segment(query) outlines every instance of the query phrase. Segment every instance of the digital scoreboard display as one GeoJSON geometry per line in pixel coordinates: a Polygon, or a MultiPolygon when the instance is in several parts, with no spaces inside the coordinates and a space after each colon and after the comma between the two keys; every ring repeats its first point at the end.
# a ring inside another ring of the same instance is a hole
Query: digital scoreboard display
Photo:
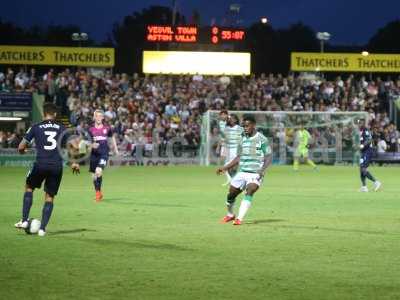
{"type": "Polygon", "coordinates": [[[211,28],[211,41],[213,44],[217,44],[221,42],[228,41],[243,41],[245,36],[245,34],[244,30],[241,30],[229,28],[220,28],[215,26],[211,28]]]}
{"type": "Polygon", "coordinates": [[[245,40],[245,31],[240,29],[220,27],[216,26],[210,27],[200,28],[196,26],[180,26],[158,25],[146,25],[146,39],[148,42],[177,43],[195,43],[202,42],[216,44],[228,42],[239,42],[245,40]]]}
{"type": "Polygon", "coordinates": [[[189,43],[193,43],[197,42],[198,38],[198,28],[193,26],[178,26],[174,27],[170,26],[150,25],[147,28],[147,41],[152,42],[166,42],[189,43]]]}

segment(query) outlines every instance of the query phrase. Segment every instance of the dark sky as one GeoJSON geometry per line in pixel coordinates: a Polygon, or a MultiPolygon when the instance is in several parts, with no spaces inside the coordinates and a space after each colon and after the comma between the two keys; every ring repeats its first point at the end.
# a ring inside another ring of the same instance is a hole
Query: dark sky
{"type": "MultiPolygon", "coordinates": [[[[318,31],[326,31],[332,34],[332,44],[355,45],[361,45],[367,43],[369,39],[377,30],[389,22],[399,18],[400,10],[400,0],[279,0],[214,0],[210,1],[200,0],[177,0],[178,10],[183,12],[188,18],[194,9],[199,10],[203,24],[209,24],[214,17],[218,21],[222,20],[231,3],[239,3],[241,7],[240,17],[246,26],[258,20],[263,16],[267,16],[274,28],[284,28],[296,22],[300,21],[318,31]]],[[[121,21],[124,16],[152,5],[172,6],[172,0],[99,0],[95,1],[83,0],[70,0],[66,1],[56,0],[15,0],[13,1],[2,1],[0,12],[0,18],[4,21],[12,21],[22,26],[39,25],[45,26],[51,24],[75,24],[80,26],[82,30],[89,33],[90,37],[102,42],[110,31],[113,23],[121,21]]]]}

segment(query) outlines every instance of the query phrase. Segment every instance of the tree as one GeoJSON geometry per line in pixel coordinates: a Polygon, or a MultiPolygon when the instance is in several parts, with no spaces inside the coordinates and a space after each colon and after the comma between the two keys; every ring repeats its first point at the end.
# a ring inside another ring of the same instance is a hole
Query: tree
{"type": "Polygon", "coordinates": [[[388,23],[387,25],[380,29],[378,31],[370,40],[367,47],[370,52],[387,53],[400,53],[400,41],[398,38],[400,35],[400,21],[396,20],[388,23]]]}
{"type": "MultiPolygon", "coordinates": [[[[74,43],[71,38],[72,33],[76,32],[80,32],[79,26],[71,25],[64,26],[62,25],[52,25],[46,28],[44,28],[37,26],[32,26],[31,28],[25,29],[9,22],[2,22],[0,19],[0,44],[7,45],[20,45],[65,46],[77,46],[75,41],[74,43]]],[[[90,45],[94,43],[91,39],[85,42],[85,45],[90,45]]]]}
{"type": "Polygon", "coordinates": [[[286,29],[274,30],[269,24],[255,23],[247,31],[246,45],[252,54],[252,62],[253,70],[256,74],[264,72],[265,73],[271,72],[276,73],[287,73],[290,68],[290,53],[296,51],[307,51],[311,52],[318,51],[318,42],[312,29],[300,23],[295,24],[286,29]]]}
{"type": "Polygon", "coordinates": [[[319,51],[319,44],[314,31],[310,28],[301,23],[296,24],[292,25],[287,29],[280,29],[275,32],[275,41],[273,54],[274,60],[273,69],[272,71],[276,73],[286,73],[290,68],[290,57],[292,52],[315,52],[319,51]]]}
{"type": "Polygon", "coordinates": [[[0,44],[7,45],[12,45],[17,44],[24,39],[25,33],[23,29],[9,22],[4,22],[0,19],[0,44]]]}
{"type": "Polygon", "coordinates": [[[264,72],[270,72],[272,69],[272,60],[273,62],[272,52],[274,40],[274,30],[270,25],[266,24],[256,23],[251,26],[247,31],[246,38],[246,47],[250,50],[251,54],[251,63],[253,67],[253,72],[257,74],[264,72]]]}

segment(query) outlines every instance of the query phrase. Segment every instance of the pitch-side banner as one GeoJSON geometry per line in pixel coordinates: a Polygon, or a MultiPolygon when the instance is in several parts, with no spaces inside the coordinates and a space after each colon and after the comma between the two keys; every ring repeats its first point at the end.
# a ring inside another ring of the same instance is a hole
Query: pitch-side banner
{"type": "Polygon", "coordinates": [[[293,52],[291,55],[291,71],[317,71],[362,72],[400,72],[400,54],[370,54],[366,55],[350,53],[313,53],[293,52]]]}
{"type": "Polygon", "coordinates": [[[114,48],[98,48],[64,47],[53,47],[31,46],[10,46],[0,45],[0,64],[5,64],[44,65],[71,65],[80,66],[103,67],[110,67],[114,66],[114,48]]]}
{"type": "Polygon", "coordinates": [[[218,52],[201,52],[179,51],[143,51],[143,72],[153,74],[192,74],[215,75],[250,75],[250,53],[218,52]]]}

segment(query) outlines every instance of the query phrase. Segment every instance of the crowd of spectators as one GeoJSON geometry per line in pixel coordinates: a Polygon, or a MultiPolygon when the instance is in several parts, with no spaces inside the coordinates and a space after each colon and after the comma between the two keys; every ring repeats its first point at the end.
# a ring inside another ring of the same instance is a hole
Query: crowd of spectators
{"type": "Polygon", "coordinates": [[[22,134],[20,133],[15,132],[11,131],[6,131],[0,130],[0,148],[17,148],[19,143],[20,142],[22,138],[22,134]]]}
{"type": "MultiPolygon", "coordinates": [[[[85,69],[66,69],[57,72],[51,69],[39,76],[33,67],[28,71],[22,68],[16,72],[10,68],[0,72],[0,92],[30,91],[45,94],[47,101],[53,101],[62,108],[62,113],[67,116],[71,125],[81,129],[87,128],[91,122],[94,109],[101,109],[105,111],[105,119],[113,128],[119,142],[120,147],[130,150],[139,143],[145,145],[145,151],[151,151],[152,144],[164,145],[173,138],[183,139],[194,156],[200,142],[201,115],[209,109],[276,111],[322,111],[330,112],[349,111],[365,111],[369,113],[370,124],[378,150],[394,151],[398,150],[399,133],[388,117],[389,102],[400,96],[400,80],[384,79],[378,78],[369,81],[364,77],[357,78],[353,75],[327,80],[317,76],[290,75],[286,77],[279,75],[267,75],[240,77],[188,75],[177,76],[167,75],[141,75],[113,74],[109,71],[91,73],[85,69]]],[[[1,133],[1,145],[15,146],[15,142],[3,142],[14,139],[12,133],[1,133]]]]}

